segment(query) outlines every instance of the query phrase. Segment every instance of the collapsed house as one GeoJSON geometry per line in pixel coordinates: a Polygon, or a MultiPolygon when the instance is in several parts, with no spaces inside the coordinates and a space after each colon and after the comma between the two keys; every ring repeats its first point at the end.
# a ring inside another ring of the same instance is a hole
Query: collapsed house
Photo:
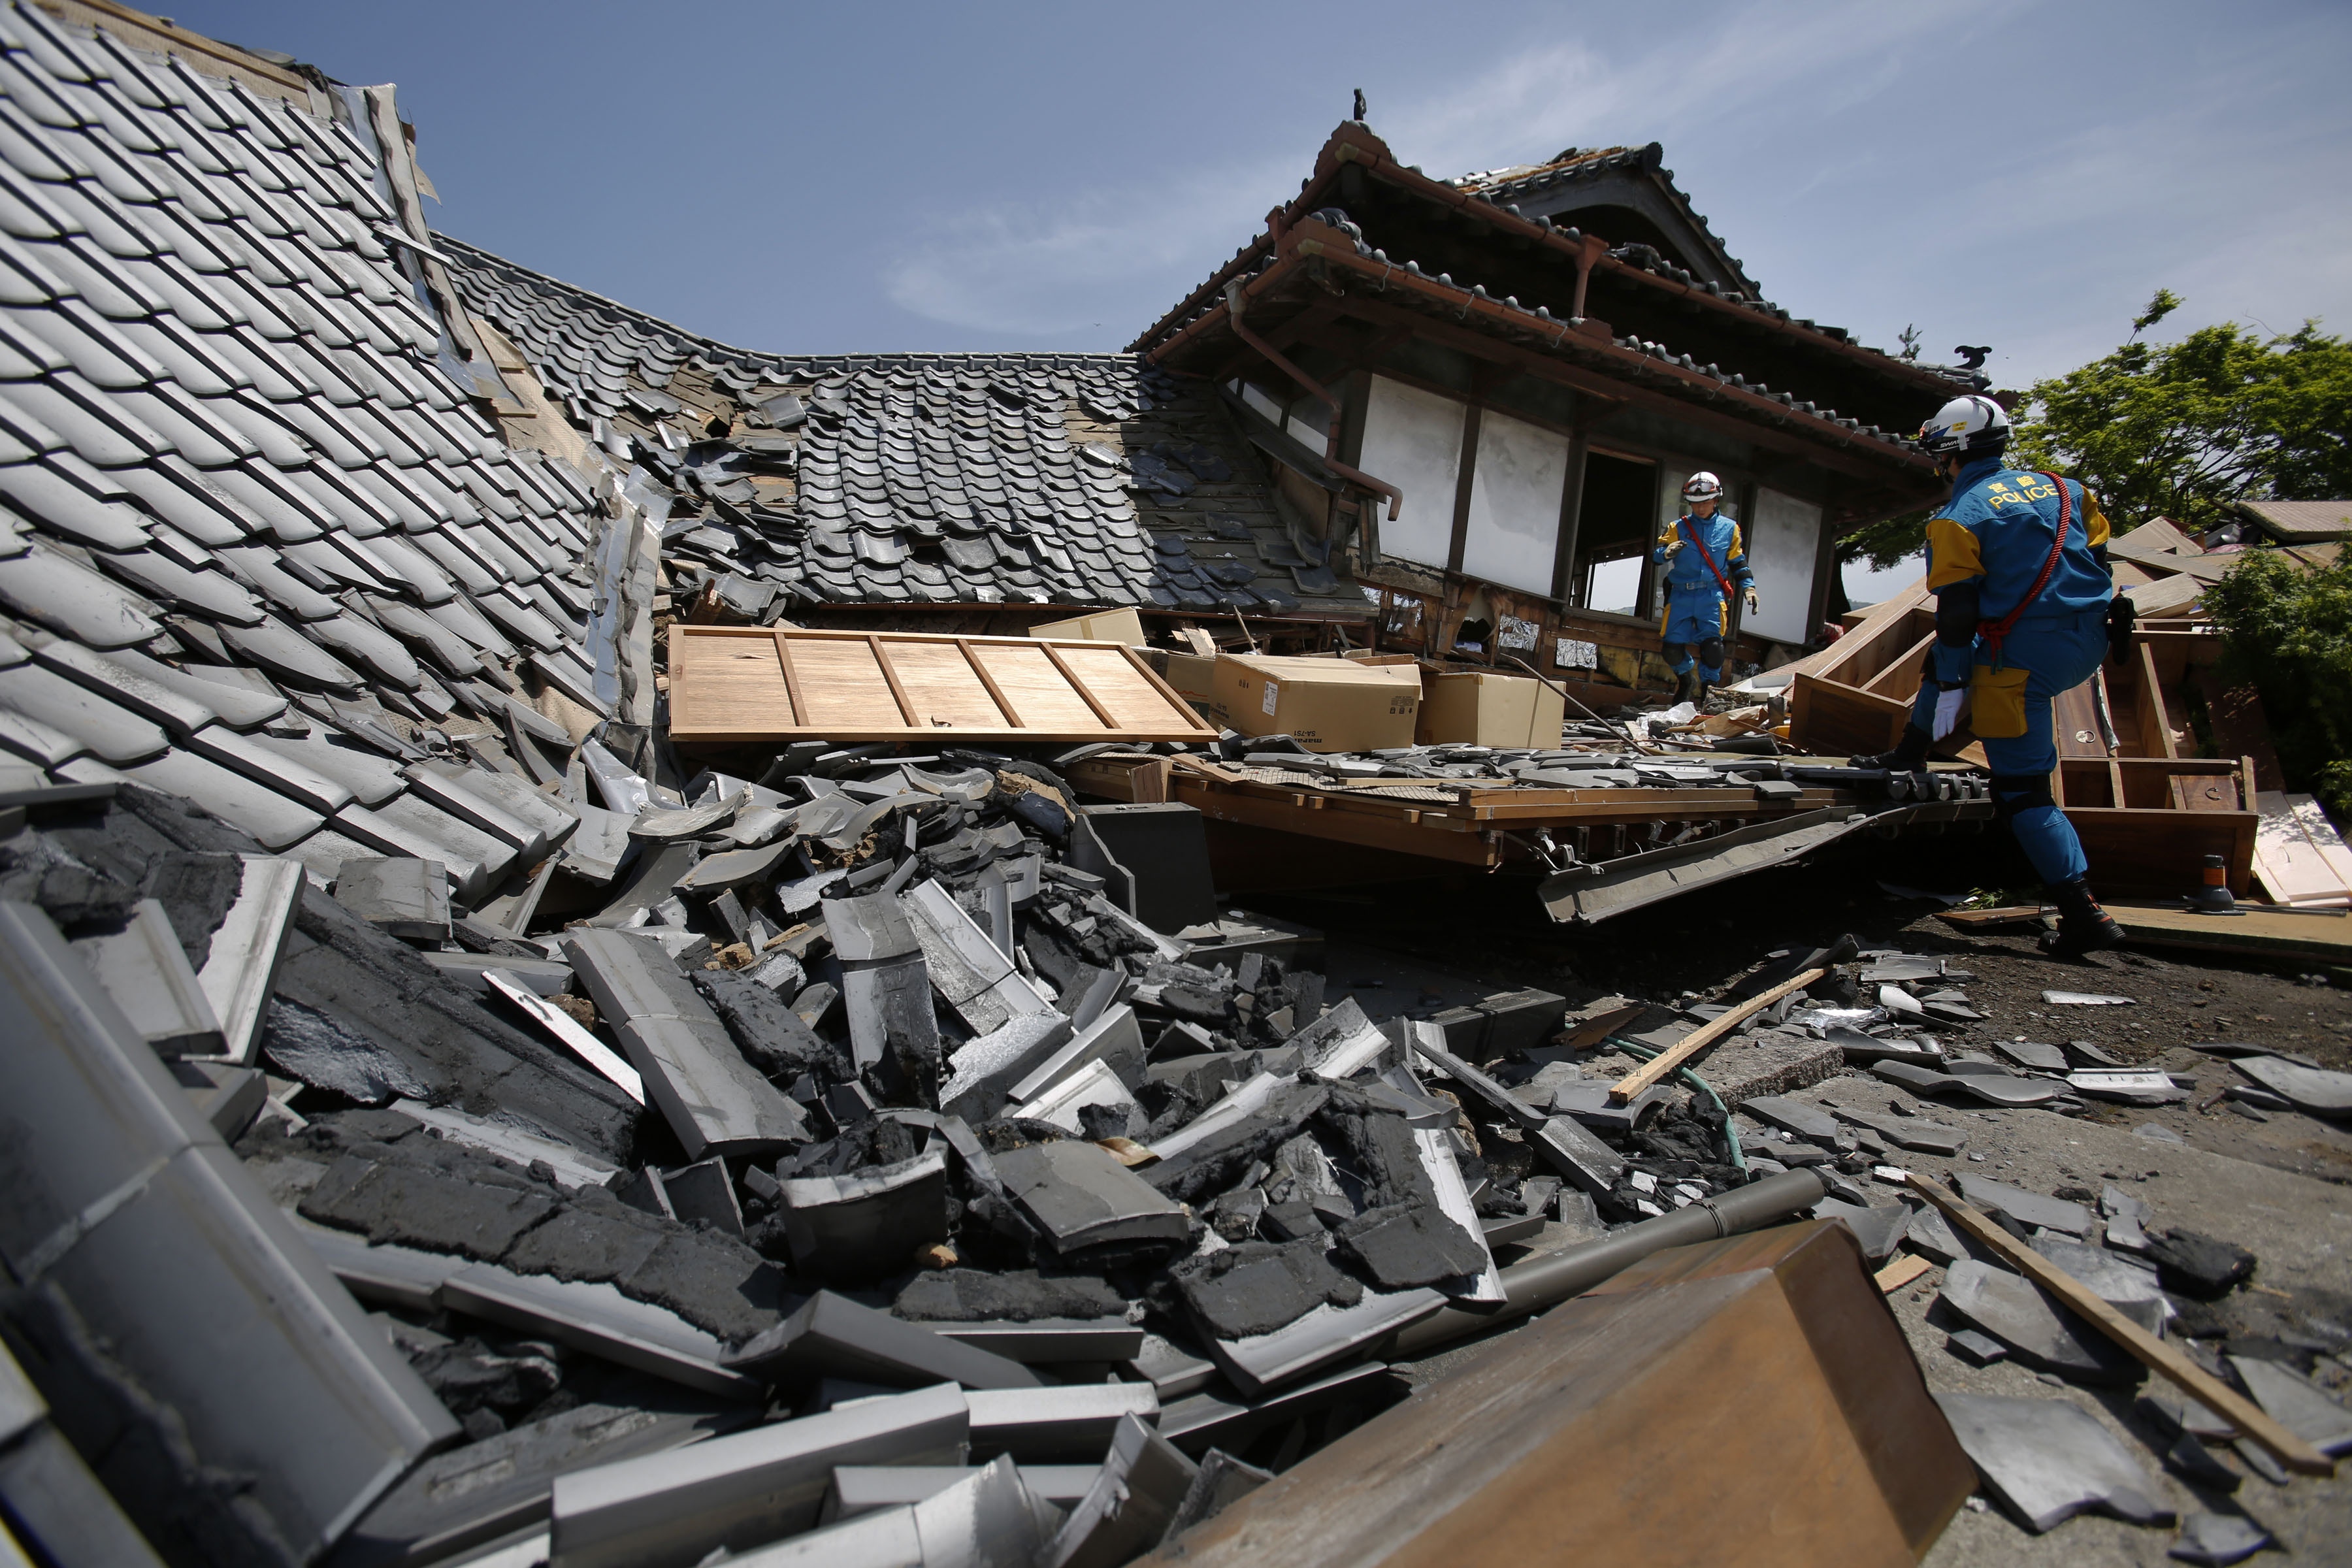
{"type": "MultiPolygon", "coordinates": [[[[1754,1153],[1714,1087],[1661,1088],[1699,1047],[1777,1007],[1736,1100],[1801,1086],[1846,1063],[1892,1063],[1931,1091],[1950,1062],[1894,1018],[1797,1015],[1882,978],[1851,952],[1780,955],[1702,1022],[1528,991],[1380,1016],[1326,996],[1312,935],[1220,904],[1205,827],[1270,808],[1444,840],[1454,863],[1541,865],[1565,918],[1589,918],[1853,832],[1986,816],[1972,783],[1789,763],[1752,734],[1677,759],[1639,727],[1539,710],[1504,743],[1386,734],[1365,751],[1207,721],[1226,656],[1034,632],[1076,607],[1241,627],[1286,653],[1373,649],[1307,673],[1371,692],[1420,680],[1414,653],[1543,651],[1545,674],[1642,679],[1654,637],[1591,603],[1686,461],[1732,476],[1786,594],[1748,647],[1811,641],[1835,529],[1916,501],[1927,478],[1895,430],[1966,376],[1904,364],[1763,304],[1646,151],[1442,186],[1398,167],[1352,123],[1267,234],[1129,355],[770,356],[719,346],[431,232],[394,97],[93,0],[0,12],[0,1542],[44,1563],[698,1563],[711,1559],[1118,1563],[1178,1538],[1402,1395],[1391,1363],[1557,1305],[1646,1258],[1843,1203],[1859,1212],[1736,1255],[1743,1279],[1811,1277],[1877,1313],[1854,1234],[1882,1260],[1900,1233],[1839,1141],[1754,1153]],[[1469,243],[1496,263],[1465,292],[1441,270],[1469,243]]],[[[1930,1542],[1973,1482],[1914,1374],[1887,1387],[1920,1432],[1920,1485],[1872,1515],[1906,1542],[1930,1542]]],[[[1260,670],[1263,719],[1315,679],[1260,670]]],[[[1663,1321],[1630,1285],[1605,1311],[1663,1321]]]]}

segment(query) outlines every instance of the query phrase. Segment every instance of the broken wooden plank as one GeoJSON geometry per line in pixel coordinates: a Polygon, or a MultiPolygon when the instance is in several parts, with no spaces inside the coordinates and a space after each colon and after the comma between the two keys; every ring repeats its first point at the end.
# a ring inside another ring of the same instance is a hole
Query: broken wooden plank
{"type": "Polygon", "coordinates": [[[2289,1468],[2305,1474],[2333,1477],[2334,1462],[2247,1399],[2189,1360],[2179,1349],[2158,1339],[2095,1294],[2091,1289],[1995,1224],[1971,1205],[1920,1174],[1913,1172],[1906,1178],[1909,1186],[1940,1209],[1948,1217],[2128,1353],[2228,1420],[2289,1468]]]}
{"type": "Polygon", "coordinates": [[[1820,980],[1829,972],[1823,968],[1810,968],[1770,989],[1733,1007],[1730,1011],[1704,1025],[1610,1088],[1611,1103],[1625,1105],[1642,1092],[1687,1063],[1696,1055],[1733,1031],[1742,1023],[1772,1004],[1820,980]]]}

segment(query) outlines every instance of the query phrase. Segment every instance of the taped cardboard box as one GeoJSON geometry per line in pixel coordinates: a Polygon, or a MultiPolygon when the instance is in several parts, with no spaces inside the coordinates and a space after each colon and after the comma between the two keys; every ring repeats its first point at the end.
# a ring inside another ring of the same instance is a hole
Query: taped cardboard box
{"type": "Polygon", "coordinates": [[[1430,672],[1422,675],[1423,700],[1415,734],[1416,744],[1475,744],[1499,747],[1557,748],[1560,743],[1566,705],[1562,695],[1532,678],[1482,671],[1430,672]]]}
{"type": "Polygon", "coordinates": [[[1408,657],[1375,666],[1328,656],[1283,657],[1222,654],[1214,657],[1154,650],[1147,656],[1157,672],[1208,721],[1246,735],[1292,734],[1312,751],[1327,752],[1411,746],[1422,699],[1420,671],[1408,657]]]}

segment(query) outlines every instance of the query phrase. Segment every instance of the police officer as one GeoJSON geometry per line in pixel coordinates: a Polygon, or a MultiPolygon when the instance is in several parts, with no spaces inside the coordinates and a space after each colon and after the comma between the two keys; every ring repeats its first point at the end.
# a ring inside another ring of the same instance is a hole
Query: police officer
{"type": "Polygon", "coordinates": [[[2106,655],[2112,579],[2106,558],[2108,523],[2082,483],[2003,465],[2011,426],[2000,405],[1973,394],[1949,401],[1921,431],[1917,441],[1952,483],[1951,500],[1926,524],[1930,560],[1927,584],[1937,595],[1937,638],[1910,720],[1895,751],[1854,763],[1915,772],[1926,763],[1928,746],[1956,729],[1964,698],[1969,699],[1970,726],[1989,759],[1995,805],[2060,910],[2060,931],[2043,945],[2055,956],[2074,957],[2123,942],[2122,933],[2090,892],[2080,841],[2052,796],[2049,780],[2057,764],[2052,700],[2094,677],[2106,655]]]}
{"type": "Polygon", "coordinates": [[[1653,561],[1666,566],[1667,596],[1661,629],[1677,680],[1676,700],[1703,703],[1706,686],[1720,682],[1730,603],[1736,593],[1744,594],[1747,609],[1753,614],[1759,603],[1738,523],[1719,513],[1722,483],[1712,472],[1694,473],[1680,490],[1686,510],[1664,531],[1653,552],[1653,561]]]}

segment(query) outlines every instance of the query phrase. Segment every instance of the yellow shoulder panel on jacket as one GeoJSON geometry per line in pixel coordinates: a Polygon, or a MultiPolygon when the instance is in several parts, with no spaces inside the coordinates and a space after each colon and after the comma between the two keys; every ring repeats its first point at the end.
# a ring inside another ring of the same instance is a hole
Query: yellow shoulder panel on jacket
{"type": "Polygon", "coordinates": [[[2095,496],[2084,484],[2083,493],[2086,515],[2085,520],[2086,538],[2088,544],[2095,548],[2108,542],[2111,532],[2108,521],[2104,515],[2095,496]]]}
{"type": "Polygon", "coordinates": [[[1984,575],[1978,535],[1958,521],[1946,516],[1930,519],[1925,528],[1931,560],[1927,585],[1930,591],[1984,575]]]}

